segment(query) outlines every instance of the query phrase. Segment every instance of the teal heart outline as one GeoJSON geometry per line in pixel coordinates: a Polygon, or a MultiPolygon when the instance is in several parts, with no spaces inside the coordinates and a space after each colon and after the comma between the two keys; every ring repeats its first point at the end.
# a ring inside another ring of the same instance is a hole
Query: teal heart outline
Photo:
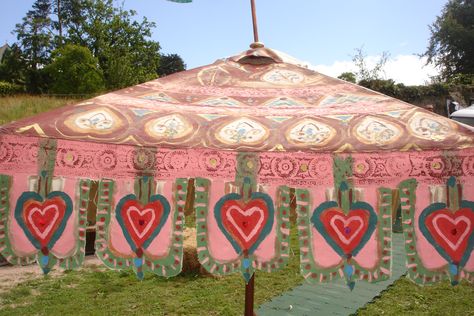
{"type": "MultiPolygon", "coordinates": [[[[322,203],[315,209],[311,218],[311,222],[316,229],[323,237],[326,241],[332,248],[337,253],[342,257],[346,257],[346,254],[344,252],[328,233],[326,229],[320,219],[321,214],[326,210],[330,208],[339,208],[338,202],[333,201],[328,201],[322,203]]],[[[378,220],[377,214],[375,212],[372,206],[366,202],[358,201],[350,205],[349,215],[351,210],[361,209],[365,210],[369,212],[369,216],[368,227],[361,240],[351,253],[352,256],[356,256],[369,240],[376,228],[378,220]]]]}
{"type": "Polygon", "coordinates": [[[65,202],[66,206],[64,217],[48,243],[47,248],[52,249],[63,233],[69,219],[72,213],[73,205],[71,198],[65,193],[60,191],[54,191],[49,193],[45,199],[41,195],[36,192],[31,191],[27,191],[22,193],[17,202],[15,209],[14,216],[17,222],[24,232],[26,236],[36,249],[41,250],[41,246],[38,240],[32,235],[23,219],[23,208],[25,203],[29,200],[33,200],[42,203],[47,200],[57,197],[61,198],[65,202]]]}
{"type": "MultiPolygon", "coordinates": [[[[426,226],[426,220],[428,216],[434,212],[447,208],[447,205],[444,203],[433,203],[424,209],[420,215],[418,221],[418,226],[420,230],[423,235],[428,241],[448,263],[463,267],[469,259],[474,248],[474,232],[470,235],[468,242],[467,247],[459,263],[454,263],[449,255],[435,240],[432,235],[429,231],[426,226]]],[[[459,209],[467,208],[474,212],[474,202],[462,200],[459,205],[459,209]]]]}
{"type": "MultiPolygon", "coordinates": [[[[264,200],[268,210],[268,219],[254,244],[248,249],[248,255],[252,255],[261,243],[268,235],[271,231],[274,221],[274,211],[273,200],[268,194],[260,192],[253,192],[251,195],[250,200],[260,199],[264,200]]],[[[242,195],[235,193],[231,193],[226,195],[219,199],[214,208],[214,216],[218,225],[218,226],[227,239],[231,244],[237,254],[242,255],[242,250],[240,246],[237,242],[227,230],[223,224],[221,213],[222,208],[224,203],[231,200],[235,200],[238,201],[243,199],[242,195]]]]}
{"type": "MultiPolygon", "coordinates": [[[[158,194],[150,197],[149,203],[157,201],[160,201],[163,207],[163,214],[158,225],[155,228],[153,232],[143,244],[143,248],[146,249],[152,243],[154,239],[160,232],[169,217],[170,211],[170,205],[168,201],[164,196],[158,194]]],[[[115,212],[116,218],[128,243],[135,253],[138,249],[128,231],[121,213],[123,206],[126,202],[130,200],[134,200],[140,202],[134,194],[130,194],[123,197],[119,202],[116,207],[115,212]]]]}

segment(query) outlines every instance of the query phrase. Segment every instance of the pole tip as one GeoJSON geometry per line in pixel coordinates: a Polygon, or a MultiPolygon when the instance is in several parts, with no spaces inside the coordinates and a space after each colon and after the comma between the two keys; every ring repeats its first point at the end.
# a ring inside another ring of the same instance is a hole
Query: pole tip
{"type": "Polygon", "coordinates": [[[263,48],[264,46],[265,45],[261,42],[252,42],[254,43],[250,44],[250,48],[255,49],[259,48],[263,48]]]}

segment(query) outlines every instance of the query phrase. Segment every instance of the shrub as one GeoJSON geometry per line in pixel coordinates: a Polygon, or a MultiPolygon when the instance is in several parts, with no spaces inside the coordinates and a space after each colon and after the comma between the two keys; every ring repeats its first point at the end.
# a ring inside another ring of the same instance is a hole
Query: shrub
{"type": "Polygon", "coordinates": [[[20,85],[2,81],[0,81],[0,96],[4,96],[17,94],[25,92],[24,91],[24,87],[20,85]]]}

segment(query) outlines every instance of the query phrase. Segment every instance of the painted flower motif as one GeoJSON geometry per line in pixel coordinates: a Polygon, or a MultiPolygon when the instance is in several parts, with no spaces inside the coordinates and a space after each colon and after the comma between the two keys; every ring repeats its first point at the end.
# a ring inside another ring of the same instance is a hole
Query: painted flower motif
{"type": "Polygon", "coordinates": [[[128,166],[137,170],[146,170],[151,169],[154,167],[155,163],[155,156],[153,152],[149,150],[145,149],[136,149],[138,150],[134,150],[130,151],[127,155],[127,158],[128,166]]]}
{"type": "Polygon", "coordinates": [[[208,171],[216,171],[223,167],[224,163],[224,160],[222,156],[219,152],[215,151],[205,151],[201,156],[199,160],[199,162],[202,168],[206,169],[208,171]]]}
{"type": "Polygon", "coordinates": [[[180,170],[185,169],[189,162],[189,157],[185,150],[175,150],[175,151],[171,151],[165,155],[164,160],[165,165],[168,170],[180,170]]]}
{"type": "Polygon", "coordinates": [[[39,146],[35,144],[30,144],[25,147],[25,151],[20,153],[20,157],[24,157],[22,158],[26,161],[24,162],[36,162],[38,158],[38,156],[39,146]]]}
{"type": "Polygon", "coordinates": [[[298,164],[296,160],[289,157],[284,157],[280,158],[274,158],[271,164],[271,168],[272,172],[282,178],[288,178],[292,177],[296,175],[298,171],[298,164]]]}
{"type": "Polygon", "coordinates": [[[440,177],[447,176],[445,175],[451,174],[451,164],[448,160],[441,157],[434,157],[432,158],[427,160],[426,163],[425,167],[430,175],[430,176],[439,178],[440,177]]]}
{"type": "Polygon", "coordinates": [[[367,178],[373,175],[375,168],[375,163],[370,159],[357,159],[354,161],[354,165],[353,172],[354,176],[360,178],[367,178]]]}
{"type": "Polygon", "coordinates": [[[332,160],[328,158],[316,158],[312,160],[311,161],[308,168],[310,175],[315,178],[321,178],[332,177],[332,160]]]}
{"type": "Polygon", "coordinates": [[[94,163],[97,169],[101,169],[109,171],[115,168],[117,164],[117,158],[115,153],[111,150],[106,150],[102,151],[96,155],[94,163]]]}
{"type": "Polygon", "coordinates": [[[3,142],[0,145],[0,162],[3,162],[10,161],[12,157],[13,151],[12,147],[10,144],[3,142]]]}
{"type": "Polygon", "coordinates": [[[60,166],[65,167],[70,167],[74,168],[79,167],[81,166],[84,159],[83,155],[74,150],[70,149],[61,149],[58,153],[58,161],[60,166]]]}
{"type": "Polygon", "coordinates": [[[406,158],[398,157],[394,157],[387,160],[387,168],[390,175],[395,176],[409,176],[412,169],[412,165],[408,157],[406,158]]]}
{"type": "Polygon", "coordinates": [[[462,169],[465,175],[474,175],[474,157],[470,156],[466,157],[465,157],[462,163],[462,169]]]}

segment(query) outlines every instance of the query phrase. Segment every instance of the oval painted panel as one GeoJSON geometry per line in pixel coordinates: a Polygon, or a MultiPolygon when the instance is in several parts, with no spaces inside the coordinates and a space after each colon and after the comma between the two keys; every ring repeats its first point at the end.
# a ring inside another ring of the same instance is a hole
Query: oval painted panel
{"type": "Polygon", "coordinates": [[[318,121],[311,119],[304,119],[291,126],[287,131],[285,136],[289,142],[296,145],[309,146],[322,146],[328,143],[335,136],[336,132],[332,127],[328,125],[318,121]]]}
{"type": "Polygon", "coordinates": [[[264,125],[249,118],[241,118],[230,122],[224,125],[217,130],[215,135],[218,140],[223,143],[228,144],[235,144],[254,145],[259,144],[266,140],[269,135],[269,131],[264,125]]]}
{"type": "Polygon", "coordinates": [[[397,125],[381,118],[377,117],[367,116],[355,126],[353,130],[355,135],[359,141],[368,144],[380,145],[384,145],[392,143],[399,139],[403,133],[402,129],[397,125]]]}
{"type": "Polygon", "coordinates": [[[193,124],[189,120],[182,116],[178,114],[172,114],[155,119],[154,119],[145,124],[145,130],[148,135],[156,139],[161,139],[170,140],[179,139],[190,135],[193,131],[193,124]]]}

